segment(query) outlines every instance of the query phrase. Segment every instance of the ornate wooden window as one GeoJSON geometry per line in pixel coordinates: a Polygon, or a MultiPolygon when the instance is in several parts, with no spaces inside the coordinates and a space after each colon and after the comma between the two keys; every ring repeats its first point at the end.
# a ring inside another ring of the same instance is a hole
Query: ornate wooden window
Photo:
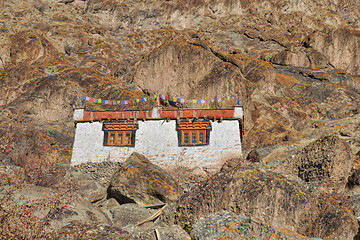
{"type": "Polygon", "coordinates": [[[105,138],[104,139],[104,145],[111,146],[126,146],[130,147],[135,145],[135,139],[136,123],[134,122],[105,122],[104,125],[105,138]]]}
{"type": "Polygon", "coordinates": [[[209,135],[211,128],[210,121],[202,121],[200,122],[178,122],[177,125],[179,144],[181,146],[198,146],[205,145],[209,144],[209,135]]]}

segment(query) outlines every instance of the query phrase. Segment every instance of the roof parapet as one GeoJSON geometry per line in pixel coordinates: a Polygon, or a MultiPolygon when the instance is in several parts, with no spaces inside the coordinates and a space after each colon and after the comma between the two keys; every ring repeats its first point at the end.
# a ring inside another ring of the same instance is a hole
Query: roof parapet
{"type": "Polygon", "coordinates": [[[73,118],[75,121],[79,121],[83,120],[84,116],[84,109],[75,109],[74,113],[73,118]]]}
{"type": "Polygon", "coordinates": [[[239,105],[236,105],[234,109],[234,117],[239,118],[241,118],[242,120],[243,116],[243,107],[239,105]]]}
{"type": "Polygon", "coordinates": [[[154,119],[160,118],[161,111],[162,107],[160,106],[154,106],[152,110],[152,115],[150,116],[154,119]]]}

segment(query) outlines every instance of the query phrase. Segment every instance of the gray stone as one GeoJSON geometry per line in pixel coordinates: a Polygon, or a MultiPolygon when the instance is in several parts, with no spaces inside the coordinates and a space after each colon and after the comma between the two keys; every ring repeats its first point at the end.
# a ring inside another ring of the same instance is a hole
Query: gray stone
{"type": "Polygon", "coordinates": [[[308,239],[302,235],[283,228],[277,228],[266,223],[237,215],[226,211],[221,211],[202,218],[198,219],[192,227],[191,235],[192,239],[199,240],[228,239],[253,239],[282,240],[299,240],[308,239]]]}

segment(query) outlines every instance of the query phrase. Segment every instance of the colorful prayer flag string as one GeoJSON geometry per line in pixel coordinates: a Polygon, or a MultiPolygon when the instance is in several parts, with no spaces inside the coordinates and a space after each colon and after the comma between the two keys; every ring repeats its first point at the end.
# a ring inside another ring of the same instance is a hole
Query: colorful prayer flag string
{"type": "Polygon", "coordinates": [[[235,97],[238,105],[239,104],[240,104],[239,98],[237,94],[223,97],[212,98],[208,99],[191,99],[174,97],[161,94],[157,94],[146,97],[136,99],[126,100],[107,100],[85,96],[83,96],[79,99],[81,102],[81,99],[87,101],[95,103],[99,103],[109,105],[123,105],[139,103],[147,102],[149,100],[155,100],[159,102],[161,100],[160,99],[165,101],[181,103],[198,103],[202,104],[207,103],[213,103],[231,100],[235,97]]]}

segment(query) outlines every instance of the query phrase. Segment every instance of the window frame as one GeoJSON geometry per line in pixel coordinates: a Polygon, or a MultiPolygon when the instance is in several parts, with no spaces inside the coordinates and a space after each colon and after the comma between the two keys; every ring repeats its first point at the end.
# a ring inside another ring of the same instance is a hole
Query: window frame
{"type": "Polygon", "coordinates": [[[204,146],[209,145],[210,141],[211,122],[206,120],[202,120],[204,121],[178,121],[176,125],[177,130],[178,134],[178,145],[180,146],[187,147],[200,146],[204,146]],[[205,142],[200,142],[201,138],[200,136],[202,132],[203,134],[203,141],[205,142]],[[185,139],[185,134],[188,134],[188,140],[185,139]],[[195,141],[193,137],[195,133],[195,141]]]}
{"type": "Polygon", "coordinates": [[[103,125],[104,136],[104,140],[103,144],[104,146],[119,147],[134,147],[135,145],[135,134],[138,127],[136,122],[104,122],[103,125]],[[123,137],[120,144],[119,143],[119,134],[123,134],[123,137]],[[130,141],[126,141],[126,134],[130,134],[130,141]],[[114,134],[114,138],[112,143],[111,141],[111,135],[114,134]]]}

